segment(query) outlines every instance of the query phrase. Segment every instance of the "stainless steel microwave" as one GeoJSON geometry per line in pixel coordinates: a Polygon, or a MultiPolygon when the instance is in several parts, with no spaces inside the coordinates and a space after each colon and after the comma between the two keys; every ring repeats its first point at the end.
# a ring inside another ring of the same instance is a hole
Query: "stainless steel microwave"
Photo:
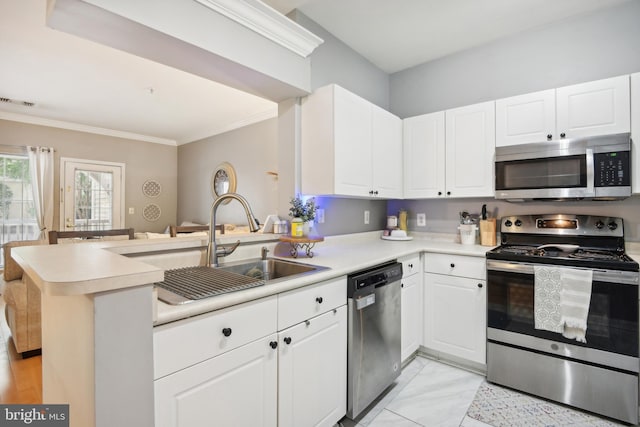
{"type": "Polygon", "coordinates": [[[619,200],[631,196],[631,142],[629,133],[619,134],[584,138],[566,139],[496,148],[495,171],[495,198],[513,201],[546,200],[619,200]]]}

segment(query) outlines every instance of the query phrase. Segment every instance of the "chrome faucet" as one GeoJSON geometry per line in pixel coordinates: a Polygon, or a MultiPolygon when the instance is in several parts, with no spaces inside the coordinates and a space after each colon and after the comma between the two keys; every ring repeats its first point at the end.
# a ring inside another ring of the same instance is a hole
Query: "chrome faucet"
{"type": "Polygon", "coordinates": [[[250,231],[252,232],[256,232],[260,229],[260,225],[258,221],[255,217],[249,204],[245,198],[236,193],[225,193],[214,200],[211,206],[209,228],[209,239],[207,249],[207,261],[209,268],[210,266],[219,267],[218,257],[223,257],[231,254],[239,245],[241,241],[238,241],[229,249],[222,247],[218,249],[215,236],[216,213],[218,206],[224,201],[228,199],[236,200],[241,203],[246,213],[250,231]]]}
{"type": "Polygon", "coordinates": [[[269,251],[266,247],[262,247],[261,250],[261,260],[266,261],[267,259],[267,255],[269,251]]]}

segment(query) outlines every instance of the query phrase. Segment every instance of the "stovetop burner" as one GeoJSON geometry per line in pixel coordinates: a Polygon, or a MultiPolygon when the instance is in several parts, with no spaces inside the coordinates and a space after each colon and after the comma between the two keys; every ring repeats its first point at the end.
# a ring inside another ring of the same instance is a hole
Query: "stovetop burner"
{"type": "Polygon", "coordinates": [[[571,266],[587,268],[597,268],[615,270],[638,271],[638,263],[624,253],[623,227],[621,218],[569,215],[528,215],[530,216],[507,217],[501,219],[501,237],[502,245],[488,252],[487,258],[492,259],[571,266]]]}

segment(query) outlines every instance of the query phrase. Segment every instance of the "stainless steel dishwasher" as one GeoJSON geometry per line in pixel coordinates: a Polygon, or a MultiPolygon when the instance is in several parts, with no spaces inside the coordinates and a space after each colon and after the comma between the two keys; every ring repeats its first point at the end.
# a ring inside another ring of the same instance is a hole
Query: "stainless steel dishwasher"
{"type": "Polygon", "coordinates": [[[354,419],[382,393],[400,375],[401,361],[401,288],[402,264],[396,261],[378,266],[348,276],[348,341],[347,418],[354,419]]]}

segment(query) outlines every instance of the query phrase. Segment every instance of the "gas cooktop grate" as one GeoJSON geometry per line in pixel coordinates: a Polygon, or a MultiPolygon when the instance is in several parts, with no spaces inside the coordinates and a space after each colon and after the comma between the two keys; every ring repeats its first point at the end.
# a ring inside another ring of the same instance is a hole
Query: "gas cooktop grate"
{"type": "Polygon", "coordinates": [[[190,300],[197,300],[222,294],[251,288],[264,285],[266,281],[219,269],[202,266],[197,267],[189,267],[169,270],[165,271],[165,280],[157,283],[155,285],[190,300]]]}

